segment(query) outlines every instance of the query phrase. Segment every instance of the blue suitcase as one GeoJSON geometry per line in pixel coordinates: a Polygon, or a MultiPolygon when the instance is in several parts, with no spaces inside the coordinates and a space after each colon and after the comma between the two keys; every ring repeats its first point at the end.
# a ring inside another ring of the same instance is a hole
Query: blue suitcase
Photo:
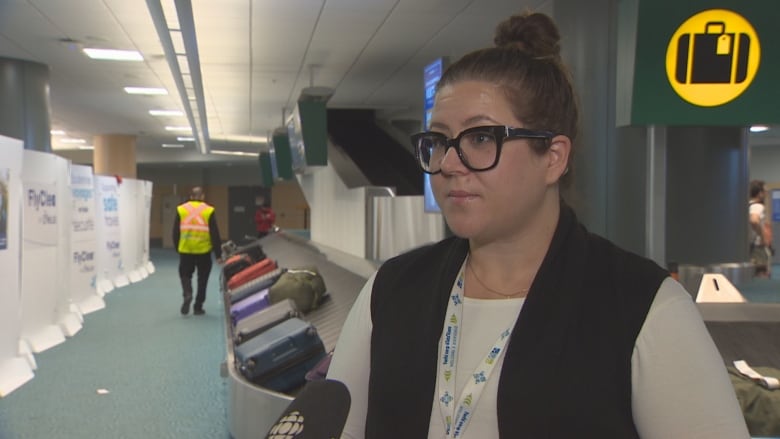
{"type": "Polygon", "coordinates": [[[236,365],[241,374],[250,381],[267,389],[283,393],[292,391],[304,385],[306,381],[306,373],[314,367],[325,355],[324,345],[316,330],[312,324],[297,318],[292,318],[270,328],[245,342],[234,349],[236,365]]]}
{"type": "Polygon", "coordinates": [[[235,327],[238,322],[251,315],[270,306],[269,295],[269,289],[264,289],[253,294],[235,303],[230,306],[230,315],[233,327],[235,327]]]}

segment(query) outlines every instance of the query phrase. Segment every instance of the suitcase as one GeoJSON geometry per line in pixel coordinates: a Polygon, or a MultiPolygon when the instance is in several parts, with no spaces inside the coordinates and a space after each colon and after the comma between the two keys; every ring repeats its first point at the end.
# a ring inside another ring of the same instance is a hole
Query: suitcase
{"type": "Polygon", "coordinates": [[[236,365],[240,373],[250,381],[267,389],[279,392],[289,392],[298,388],[305,384],[305,376],[325,355],[324,345],[313,325],[298,318],[292,318],[268,329],[238,346],[234,349],[236,365]]]}
{"type": "Polygon", "coordinates": [[[277,265],[275,261],[269,258],[266,258],[253,264],[249,267],[234,275],[227,283],[228,290],[232,290],[277,268],[277,265]]]}
{"type": "Polygon", "coordinates": [[[243,319],[237,322],[233,331],[233,338],[235,345],[239,345],[273,326],[290,318],[297,317],[301,315],[292,300],[286,300],[270,306],[267,308],[250,315],[243,319]]]}
{"type": "Polygon", "coordinates": [[[286,270],[282,268],[277,268],[272,271],[267,273],[232,290],[227,290],[227,295],[229,303],[235,303],[258,291],[268,288],[275,283],[278,279],[286,270]]]}
{"type": "Polygon", "coordinates": [[[234,255],[246,254],[255,262],[261,261],[267,257],[259,241],[254,241],[254,242],[233,248],[231,253],[234,255]]]}
{"type": "Polygon", "coordinates": [[[265,289],[249,296],[242,300],[235,303],[230,306],[230,315],[232,323],[234,327],[243,319],[259,311],[269,307],[271,305],[268,298],[268,289],[265,289]]]}
{"type": "Polygon", "coordinates": [[[243,270],[251,266],[255,262],[248,255],[244,254],[234,255],[229,258],[225,261],[222,269],[223,277],[225,282],[229,281],[234,275],[243,270]]]}

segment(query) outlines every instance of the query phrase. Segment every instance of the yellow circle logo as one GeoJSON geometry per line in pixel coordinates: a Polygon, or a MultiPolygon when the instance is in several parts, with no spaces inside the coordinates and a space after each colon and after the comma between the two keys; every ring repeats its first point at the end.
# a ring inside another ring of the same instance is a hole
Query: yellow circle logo
{"type": "Polygon", "coordinates": [[[758,36],[751,24],[742,16],[732,11],[723,9],[714,9],[701,12],[687,19],[677,30],[668,44],[666,55],[666,70],[668,79],[676,93],[687,102],[697,106],[710,107],[726,104],[741,95],[749,86],[757,73],[760,62],[760,45],[758,36]]]}

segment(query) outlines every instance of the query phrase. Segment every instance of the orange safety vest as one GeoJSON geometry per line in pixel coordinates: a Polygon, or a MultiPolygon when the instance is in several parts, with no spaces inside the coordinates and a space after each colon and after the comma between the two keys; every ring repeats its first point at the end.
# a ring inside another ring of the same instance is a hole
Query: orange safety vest
{"type": "Polygon", "coordinates": [[[212,246],[209,228],[209,220],[214,211],[213,207],[204,202],[196,201],[189,201],[178,206],[177,209],[180,221],[180,237],[178,247],[178,252],[188,254],[204,254],[208,253],[212,250],[212,246]]]}

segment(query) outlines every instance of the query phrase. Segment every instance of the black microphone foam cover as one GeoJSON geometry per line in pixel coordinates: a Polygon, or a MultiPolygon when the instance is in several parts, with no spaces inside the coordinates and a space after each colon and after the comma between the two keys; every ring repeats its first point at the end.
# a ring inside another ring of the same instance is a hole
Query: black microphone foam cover
{"type": "Polygon", "coordinates": [[[346,422],[351,402],[349,391],[343,383],[333,380],[319,380],[309,382],[288,406],[266,435],[266,439],[326,439],[339,438],[346,422]]]}

